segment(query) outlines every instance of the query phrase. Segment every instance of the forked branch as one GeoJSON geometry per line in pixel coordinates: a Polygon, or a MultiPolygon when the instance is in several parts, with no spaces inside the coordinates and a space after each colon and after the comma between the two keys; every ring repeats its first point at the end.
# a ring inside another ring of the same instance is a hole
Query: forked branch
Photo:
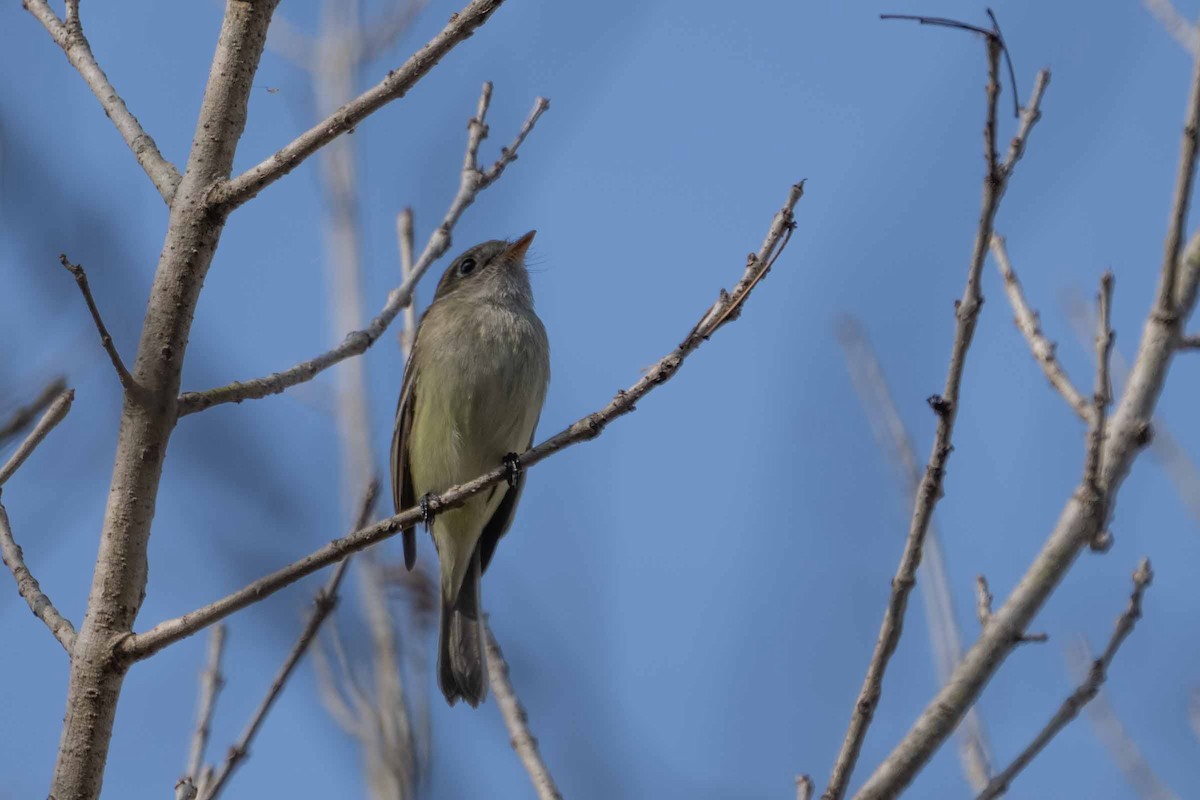
{"type": "Polygon", "coordinates": [[[379,83],[317,124],[261,163],[238,176],[214,186],[208,198],[212,204],[228,209],[241,205],[269,185],[293,170],[315,152],[341,134],[351,131],[368,116],[390,102],[402,97],[457,45],[471,36],[503,2],[503,0],[474,0],[460,11],[452,15],[448,25],[399,68],[392,71],[379,83]]]}
{"type": "Polygon", "coordinates": [[[1149,560],[1143,559],[1133,574],[1134,587],[1127,607],[1117,620],[1114,631],[1102,655],[1093,662],[1087,678],[1062,704],[1046,725],[1012,763],[994,778],[985,790],[978,795],[977,800],[992,800],[1003,795],[1013,780],[1041,751],[1096,695],[1107,678],[1107,671],[1121,645],[1131,632],[1142,613],[1142,599],[1146,589],[1153,580],[1149,560]]]}
{"type": "Polygon", "coordinates": [[[66,22],[59,19],[46,0],[23,0],[24,7],[39,20],[90,88],[147,175],[153,183],[166,203],[170,204],[181,177],[176,167],[163,157],[153,139],[141,126],[97,62],[78,20],[78,2],[67,2],[68,15],[66,22]]]}
{"type": "Polygon", "coordinates": [[[512,143],[503,149],[499,158],[488,168],[481,170],[476,160],[480,144],[487,135],[486,116],[493,86],[486,82],[480,97],[477,113],[470,121],[466,151],[459,189],[439,227],[433,232],[408,278],[389,294],[384,307],[366,328],[349,333],[341,343],[333,349],[281,372],[244,382],[238,382],[205,391],[184,393],[178,399],[178,412],[181,417],[219,404],[261,398],[280,393],[288,388],[311,380],[321,372],[349,358],[362,354],[380,338],[401,310],[410,304],[418,281],[435,261],[450,248],[452,231],[462,214],[474,201],[479,193],[494,183],[508,165],[517,158],[517,151],[549,104],[543,97],[537,99],[531,112],[512,143]]]}

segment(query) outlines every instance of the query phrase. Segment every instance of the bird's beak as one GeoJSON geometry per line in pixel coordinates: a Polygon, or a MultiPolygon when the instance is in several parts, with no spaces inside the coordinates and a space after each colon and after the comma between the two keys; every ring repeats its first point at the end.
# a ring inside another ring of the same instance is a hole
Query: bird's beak
{"type": "Polygon", "coordinates": [[[519,260],[523,259],[536,234],[536,230],[532,230],[527,233],[509,245],[505,252],[505,256],[510,259],[519,260]]]}

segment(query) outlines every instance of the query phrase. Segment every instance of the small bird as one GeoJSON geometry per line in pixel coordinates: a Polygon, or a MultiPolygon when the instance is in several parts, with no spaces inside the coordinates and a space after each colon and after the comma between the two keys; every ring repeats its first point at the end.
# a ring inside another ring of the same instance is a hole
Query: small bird
{"type": "MultiPolygon", "coordinates": [[[[516,454],[528,449],[540,416],[550,376],[548,338],[536,313],[524,257],[537,231],[531,231],[514,241],[493,240],[477,245],[456,258],[441,277],[433,301],[420,321],[402,381],[391,450],[392,489],[396,511],[424,502],[425,497],[471,479],[503,463],[510,469],[508,484],[497,484],[469,498],[462,506],[439,513],[429,526],[439,557],[441,609],[438,657],[438,684],[451,707],[461,698],[474,707],[485,699],[488,686],[480,592],[481,574],[487,569],[498,542],[511,525],[525,480],[516,454]]],[[[404,562],[410,570],[416,558],[415,526],[403,530],[404,562]]]]}

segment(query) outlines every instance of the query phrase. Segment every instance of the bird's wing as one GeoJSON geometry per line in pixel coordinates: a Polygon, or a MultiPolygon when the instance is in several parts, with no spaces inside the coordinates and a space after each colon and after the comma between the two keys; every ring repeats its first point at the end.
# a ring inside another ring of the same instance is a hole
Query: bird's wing
{"type": "MultiPolygon", "coordinates": [[[[505,490],[505,494],[481,533],[478,546],[480,551],[482,571],[486,571],[499,541],[509,529],[515,515],[515,510],[525,483],[525,473],[522,469],[512,487],[501,484],[497,485],[505,490]]],[[[532,447],[533,439],[532,434],[525,449],[532,447]]]]}
{"type": "MultiPolygon", "coordinates": [[[[409,460],[408,441],[412,426],[416,400],[415,388],[416,383],[415,372],[412,366],[411,352],[405,370],[396,415],[390,458],[394,507],[397,514],[403,509],[413,507],[416,503],[409,460]]],[[[415,525],[409,525],[402,530],[404,560],[406,568],[411,570],[415,564],[416,554],[415,525]]]]}

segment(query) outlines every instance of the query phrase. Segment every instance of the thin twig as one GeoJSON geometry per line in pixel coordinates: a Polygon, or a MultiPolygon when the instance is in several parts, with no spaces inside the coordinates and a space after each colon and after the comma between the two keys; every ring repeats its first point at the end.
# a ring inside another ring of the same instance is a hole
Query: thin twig
{"type": "Polygon", "coordinates": [[[60,394],[66,390],[66,379],[60,376],[50,381],[33,401],[14,410],[6,423],[0,424],[0,448],[4,447],[8,440],[19,434],[37,418],[60,394]]]}
{"type": "MultiPolygon", "coordinates": [[[[985,576],[981,574],[976,577],[976,613],[981,629],[987,627],[991,620],[992,614],[992,605],[994,599],[985,576]]],[[[1017,636],[1018,643],[1043,643],[1049,640],[1048,633],[1023,633],[1017,636]]]]}
{"type": "MultiPolygon", "coordinates": [[[[303,558],[215,602],[177,618],[165,621],[142,633],[124,639],[118,648],[125,658],[141,659],[269,595],[311,573],[387,538],[423,519],[425,513],[434,515],[462,504],[468,498],[505,479],[508,474],[507,467],[500,466],[474,479],[427,498],[426,509],[411,508],[327,545],[303,558]]],[[[660,360],[627,389],[621,391],[603,408],[578,420],[567,428],[520,455],[522,466],[530,467],[570,446],[596,438],[611,421],[632,411],[638,401],[674,376],[688,356],[710,337],[729,316],[728,311],[742,307],[762,273],[775,259],[787,235],[794,227],[794,207],[803,194],[803,183],[792,186],[784,205],[775,215],[759,253],[751,255],[741,278],[731,291],[721,291],[716,302],[710,307],[680,345],[660,360]]]]}
{"type": "Polygon", "coordinates": [[[104,323],[91,291],[86,274],[81,264],[72,264],[64,253],[59,256],[60,262],[73,276],[80,290],[100,336],[101,343],[110,359],[122,386],[128,393],[136,390],[136,385],[131,375],[125,366],[104,323]]]}
{"type": "MultiPolygon", "coordinates": [[[[403,308],[411,302],[416,284],[428,269],[452,244],[451,234],[462,213],[473,203],[478,194],[497,180],[506,166],[517,158],[517,150],[549,104],[544,98],[537,98],[532,111],[512,144],[502,150],[500,156],[492,166],[482,172],[472,158],[487,130],[482,115],[473,118],[469,129],[467,151],[459,189],[439,227],[431,235],[409,278],[390,293],[383,308],[366,328],[349,333],[338,346],[310,360],[269,376],[198,392],[184,393],[178,399],[178,412],[180,416],[203,410],[217,404],[263,398],[312,379],[318,374],[348,358],[362,354],[376,342],[403,308]]],[[[490,96],[491,86],[487,83],[479,105],[486,110],[483,95],[490,96]]]]}
{"type": "Polygon", "coordinates": [[[446,27],[400,67],[392,71],[379,83],[314,126],[264,161],[236,177],[215,185],[209,196],[210,204],[228,209],[238,206],[256,195],[264,188],[290,172],[323,146],[338,136],[352,130],[368,116],[388,103],[403,96],[457,45],[471,36],[503,2],[503,0],[475,0],[452,16],[446,27]]]}
{"type": "MultiPolygon", "coordinates": [[[[1181,445],[1165,419],[1157,413],[1151,419],[1144,433],[1150,440],[1150,455],[1159,463],[1195,522],[1200,527],[1200,470],[1191,458],[1186,448],[1181,445]]],[[[1096,327],[1096,317],[1095,308],[1076,293],[1070,292],[1064,295],[1062,302],[1066,316],[1080,344],[1086,347],[1094,345],[1094,331],[1096,327]]],[[[1118,386],[1125,386],[1129,375],[1129,367],[1119,350],[1114,347],[1111,358],[1111,367],[1114,383],[1118,386]]]]}
{"type": "MultiPolygon", "coordinates": [[[[237,741],[230,748],[224,762],[204,788],[201,800],[214,800],[218,797],[236,768],[247,756],[249,747],[273,705],[302,657],[316,637],[319,628],[335,607],[338,599],[338,590],[350,561],[346,558],[336,566],[326,583],[314,596],[312,611],[294,646],[285,659],[268,690],[237,741]]],[[[362,529],[370,519],[378,492],[378,481],[373,480],[367,488],[354,526],[355,530],[362,529]]]]}
{"type": "Polygon", "coordinates": [[[993,595],[991,594],[985,575],[979,574],[976,579],[976,589],[977,601],[976,605],[977,617],[981,627],[986,627],[992,614],[993,595]]]}
{"type": "Polygon", "coordinates": [[[44,623],[70,656],[73,652],[76,631],[71,622],[57,610],[47,595],[42,591],[38,582],[25,564],[22,550],[16,542],[12,533],[8,516],[5,507],[0,502],[0,557],[13,574],[19,593],[26,601],[32,613],[44,623]]]}
{"type": "Polygon", "coordinates": [[[490,684],[510,736],[511,745],[519,757],[532,782],[539,800],[562,800],[562,796],[557,787],[551,774],[540,753],[537,740],[530,731],[526,712],[511,684],[507,662],[490,626],[485,626],[486,640],[486,655],[490,684]]]}
{"type": "Polygon", "coordinates": [[[1005,283],[1006,292],[1014,311],[1016,325],[1025,337],[1032,352],[1050,383],[1068,403],[1080,418],[1086,421],[1091,418],[1091,410],[1083,395],[1075,387],[1057,359],[1055,344],[1047,339],[1041,329],[1037,313],[1031,310],[1026,301],[1019,281],[1010,262],[1003,237],[995,233],[991,240],[991,251],[1005,283]]]}
{"type": "Polygon", "coordinates": [[[205,667],[201,673],[199,682],[200,690],[197,711],[197,718],[189,754],[188,763],[184,777],[193,781],[196,785],[197,792],[202,792],[204,788],[201,773],[211,730],[211,723],[215,710],[217,698],[225,683],[221,668],[226,636],[226,627],[221,623],[212,628],[205,667]]]}
{"type": "MultiPolygon", "coordinates": [[[[1087,451],[1082,485],[1087,495],[1084,500],[1095,505],[1095,513],[1100,521],[1106,518],[1107,492],[1101,482],[1103,450],[1107,432],[1107,409],[1112,400],[1110,373],[1110,361],[1114,338],[1110,321],[1110,313],[1113,284],[1112,273],[1106,271],[1102,277],[1098,303],[1097,329],[1094,341],[1097,361],[1087,451]]],[[[1097,524],[1097,533],[1092,542],[1092,548],[1097,551],[1105,551],[1111,546],[1112,538],[1101,524],[1097,524]]]]}
{"type": "Polygon", "coordinates": [[[1126,610],[1118,617],[1114,631],[1102,655],[1093,662],[1087,678],[1063,703],[1047,724],[1013,762],[993,779],[987,788],[977,796],[977,800],[991,800],[1004,794],[1013,780],[1040,752],[1095,696],[1107,677],[1107,671],[1118,649],[1131,632],[1142,613],[1142,598],[1153,577],[1148,560],[1143,559],[1133,574],[1134,587],[1126,610]]]}
{"type": "MultiPolygon", "coordinates": [[[[1157,776],[1109,702],[1106,690],[1101,687],[1091,702],[1086,705],[1085,712],[1101,742],[1109,752],[1113,763],[1117,766],[1140,800],[1178,800],[1178,796],[1157,776]]],[[[1080,635],[1067,650],[1068,667],[1076,681],[1081,683],[1087,680],[1094,658],[1084,638],[1080,635]]]]}
{"type": "MultiPolygon", "coordinates": [[[[411,208],[405,208],[397,217],[397,235],[401,266],[401,284],[409,282],[415,270],[414,259],[414,231],[413,212],[411,208]]],[[[410,296],[409,302],[404,306],[402,326],[399,338],[403,354],[407,361],[414,340],[417,322],[414,302],[410,296]]]]}
{"type": "Polygon", "coordinates": [[[1178,344],[1178,348],[1182,350],[1200,350],[1200,334],[1182,336],[1178,344]]]}
{"type": "Polygon", "coordinates": [[[804,774],[796,777],[797,800],[811,800],[812,794],[814,790],[814,783],[809,775],[804,774]]]}
{"type": "MultiPolygon", "coordinates": [[[[864,414],[902,489],[903,514],[910,514],[916,500],[922,477],[911,436],[904,425],[890,391],[880,363],[861,322],[845,315],[835,325],[835,334],[843,348],[854,387],[864,407],[864,414]]],[[[924,604],[937,678],[939,685],[947,681],[962,656],[963,646],[936,522],[930,519],[918,581],[924,604]]],[[[991,752],[981,714],[973,707],[956,731],[959,758],[964,776],[974,791],[980,791],[991,778],[991,752]]]]}
{"type": "Polygon", "coordinates": [[[1143,0],[1143,4],[1152,16],[1156,18],[1167,32],[1171,36],[1194,57],[1200,57],[1200,35],[1195,26],[1179,13],[1170,0],[1143,0]]]}
{"type": "Polygon", "coordinates": [[[1194,180],[1200,131],[1200,56],[1195,61],[1185,124],[1182,136],[1179,165],[1164,250],[1156,312],[1165,321],[1175,321],[1178,317],[1176,289],[1176,275],[1183,247],[1184,235],[1194,180]]]}
{"type": "Polygon", "coordinates": [[[74,399],[74,390],[65,390],[60,392],[43,414],[35,426],[0,469],[0,487],[4,484],[17,470],[51,431],[62,421],[70,410],[74,399]]]}
{"type": "Polygon", "coordinates": [[[822,800],[840,800],[845,795],[869,727],[882,694],[882,685],[887,666],[899,642],[908,601],[935,506],[942,495],[945,470],[952,448],[951,444],[966,356],[972,341],[983,299],[980,288],[981,275],[996,213],[1012,170],[1024,149],[1024,141],[1038,116],[1040,101],[1049,74],[1040,73],[1005,162],[1000,163],[996,154],[996,124],[1000,46],[994,38],[987,38],[988,69],[987,102],[984,142],[987,165],[980,218],[963,297],[957,304],[955,335],[944,391],[928,400],[938,418],[935,440],[916,499],[905,547],[894,579],[878,637],[862,687],[855,702],[847,731],[822,800]]]}
{"type": "Polygon", "coordinates": [[[90,88],[132,152],[165,201],[170,204],[181,177],[176,167],[163,157],[153,139],[140,125],[97,62],[78,22],[78,2],[67,3],[68,17],[66,23],[59,19],[46,0],[23,0],[23,6],[40,21],[90,88]]]}

